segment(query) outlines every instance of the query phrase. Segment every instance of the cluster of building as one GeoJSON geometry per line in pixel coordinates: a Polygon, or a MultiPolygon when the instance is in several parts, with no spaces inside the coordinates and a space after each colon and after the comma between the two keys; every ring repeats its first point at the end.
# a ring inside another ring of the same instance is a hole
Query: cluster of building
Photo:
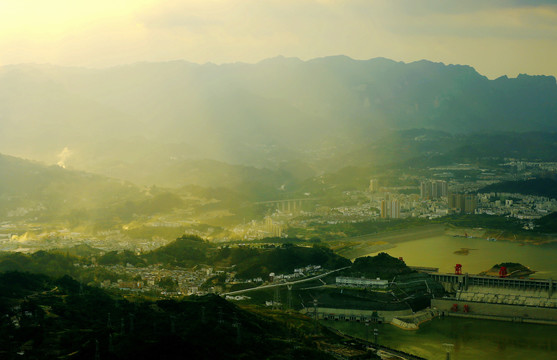
{"type": "Polygon", "coordinates": [[[13,251],[29,253],[41,250],[47,250],[59,248],[71,248],[80,245],[86,245],[106,252],[120,250],[124,249],[134,251],[143,252],[153,250],[167,244],[170,240],[161,238],[143,239],[132,239],[128,237],[120,230],[114,230],[98,232],[95,236],[79,232],[71,231],[63,227],[56,230],[46,230],[37,225],[17,224],[6,222],[0,225],[0,251],[13,251]]]}
{"type": "Polygon", "coordinates": [[[277,214],[273,214],[273,216],[268,216],[262,221],[253,220],[247,223],[238,225],[231,229],[232,238],[246,240],[250,240],[261,239],[269,237],[281,237],[285,236],[283,231],[285,228],[285,223],[278,218],[277,214]]]}
{"type": "Polygon", "coordinates": [[[533,220],[539,218],[557,210],[557,200],[544,197],[511,193],[487,193],[478,195],[478,206],[477,213],[483,214],[505,216],[513,217],[524,220],[533,220]]]}
{"type": "Polygon", "coordinates": [[[289,282],[289,281],[309,276],[313,276],[322,273],[323,269],[320,265],[308,265],[303,268],[294,269],[294,272],[291,274],[276,274],[272,271],[269,275],[269,282],[273,283],[280,282],[289,282]]]}
{"type": "Polygon", "coordinates": [[[385,200],[381,200],[380,210],[380,214],[381,218],[385,219],[386,218],[391,218],[396,219],[401,217],[400,212],[400,201],[397,199],[389,199],[389,194],[387,194],[385,200]]]}
{"type": "Polygon", "coordinates": [[[99,284],[103,288],[116,289],[127,292],[136,292],[149,293],[160,296],[204,295],[210,293],[220,294],[233,285],[248,284],[254,287],[267,283],[281,283],[321,274],[325,271],[320,265],[308,265],[304,267],[295,269],[292,274],[280,274],[270,273],[268,279],[258,277],[247,279],[238,279],[232,267],[226,270],[216,270],[212,267],[200,265],[193,269],[181,268],[168,269],[155,265],[144,267],[135,267],[129,263],[125,266],[119,265],[84,265],[77,263],[73,265],[86,267],[90,266],[101,267],[118,276],[116,281],[105,279],[99,284]],[[170,280],[176,285],[172,290],[162,284],[163,280],[170,280]],[[224,279],[224,283],[212,284],[210,280],[221,275],[224,279]]]}
{"type": "Polygon", "coordinates": [[[126,266],[116,265],[95,265],[95,266],[104,268],[120,276],[117,281],[105,280],[101,281],[101,287],[117,289],[124,291],[156,293],[158,295],[174,296],[187,295],[203,295],[212,292],[218,292],[223,289],[218,289],[214,287],[203,288],[203,285],[212,277],[218,275],[224,275],[229,278],[230,274],[222,270],[216,271],[211,267],[201,266],[191,269],[180,268],[168,269],[153,265],[146,267],[135,267],[128,263],[126,266]],[[170,279],[176,284],[176,288],[171,290],[164,286],[160,286],[161,280],[170,279]]]}
{"type": "Polygon", "coordinates": [[[557,210],[557,200],[544,197],[528,195],[503,193],[477,193],[478,184],[475,188],[469,184],[460,184],[452,190],[447,181],[441,180],[429,180],[421,181],[419,199],[416,195],[394,194],[387,192],[379,195],[377,188],[378,180],[372,179],[369,187],[375,191],[371,197],[371,202],[380,208],[380,217],[385,219],[394,218],[415,217],[419,216],[432,218],[452,214],[483,214],[515,217],[524,220],[534,220],[557,210]],[[463,190],[468,186],[467,192],[457,192],[463,190]]]}

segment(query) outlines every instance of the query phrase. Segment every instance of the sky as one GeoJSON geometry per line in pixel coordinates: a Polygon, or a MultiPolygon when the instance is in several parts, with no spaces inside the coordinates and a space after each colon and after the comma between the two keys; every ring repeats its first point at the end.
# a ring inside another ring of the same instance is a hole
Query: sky
{"type": "Polygon", "coordinates": [[[145,61],[185,60],[197,63],[257,62],[275,56],[297,57],[303,60],[341,54],[357,59],[384,57],[399,61],[409,62],[424,59],[447,64],[464,64],[473,66],[479,72],[491,78],[507,75],[513,77],[520,73],[557,75],[557,1],[515,0],[241,0],[48,0],[0,0],[0,65],[30,63],[88,67],[106,67],[145,61]]]}

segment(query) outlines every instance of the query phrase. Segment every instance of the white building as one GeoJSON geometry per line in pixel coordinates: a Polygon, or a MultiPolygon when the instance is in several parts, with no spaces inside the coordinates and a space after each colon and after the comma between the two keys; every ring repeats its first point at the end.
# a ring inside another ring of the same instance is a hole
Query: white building
{"type": "Polygon", "coordinates": [[[378,278],[376,279],[357,278],[351,277],[336,277],[336,284],[343,286],[364,287],[368,287],[386,289],[388,286],[388,280],[382,280],[378,278]]]}

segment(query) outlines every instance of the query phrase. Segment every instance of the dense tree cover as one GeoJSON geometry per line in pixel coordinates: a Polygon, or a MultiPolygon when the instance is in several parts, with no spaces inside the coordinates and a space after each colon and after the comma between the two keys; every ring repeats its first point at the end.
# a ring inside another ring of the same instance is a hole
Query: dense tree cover
{"type": "Polygon", "coordinates": [[[408,274],[414,272],[409,268],[407,267],[403,260],[395,258],[386,253],[382,252],[375,256],[368,256],[355,259],[354,263],[350,269],[344,272],[350,276],[372,278],[391,279],[397,275],[408,274]]]}
{"type": "Polygon", "coordinates": [[[214,245],[194,235],[183,235],[172,242],[155,250],[139,255],[127,250],[121,251],[111,251],[99,257],[98,263],[102,265],[125,265],[129,264],[140,267],[149,265],[160,264],[168,266],[180,266],[184,267],[191,266],[208,261],[216,249],[214,245]]]}
{"type": "Polygon", "coordinates": [[[335,269],[351,265],[351,261],[336,254],[329,248],[317,245],[310,248],[306,247],[300,247],[290,244],[286,244],[280,247],[268,249],[240,248],[235,248],[223,251],[229,252],[228,258],[223,260],[231,264],[236,264],[237,277],[244,278],[262,277],[267,278],[270,272],[281,274],[293,273],[294,269],[310,265],[320,265],[326,269],[335,269]]]}
{"type": "Polygon", "coordinates": [[[103,251],[101,250],[90,246],[90,245],[82,243],[71,247],[63,248],[59,248],[49,251],[53,253],[65,254],[77,257],[84,257],[97,256],[103,251]]]}
{"type": "Polygon", "coordinates": [[[304,228],[289,227],[287,230],[289,237],[314,238],[319,238],[323,240],[335,240],[344,235],[348,237],[371,234],[388,231],[407,229],[412,227],[428,225],[432,223],[426,219],[418,218],[406,218],[408,219],[379,220],[373,220],[354,223],[344,223],[332,224],[312,222],[308,227],[304,228]]]}
{"type": "Polygon", "coordinates": [[[206,262],[216,247],[214,245],[197,236],[191,235],[183,235],[183,236],[168,244],[143,255],[141,257],[151,264],[158,263],[167,264],[173,266],[193,266],[193,265],[206,262]]]}
{"type": "Polygon", "coordinates": [[[38,291],[43,291],[49,289],[48,284],[49,279],[46,275],[25,273],[17,271],[9,271],[5,272],[0,272],[0,312],[6,312],[11,305],[17,303],[16,299],[23,298],[38,291]]]}
{"type": "MultiPolygon", "coordinates": [[[[216,296],[194,297],[178,301],[171,300],[130,302],[118,297],[112,297],[101,289],[84,286],[69,277],[54,279],[45,276],[11,272],[0,274],[0,315],[9,320],[0,322],[0,358],[5,359],[17,359],[16,353],[21,353],[27,359],[64,358],[69,356],[73,359],[93,359],[97,354],[104,359],[151,359],[163,356],[167,359],[182,359],[186,356],[201,359],[278,359],[285,358],[308,359],[327,359],[332,358],[319,350],[314,339],[310,337],[313,327],[309,320],[298,315],[286,316],[282,319],[258,312],[244,310],[216,296]]],[[[319,341],[338,342],[337,338],[325,332],[320,334],[319,341]]]]}
{"type": "Polygon", "coordinates": [[[146,265],[145,261],[142,258],[131,251],[127,250],[121,251],[112,251],[105,254],[99,257],[98,262],[99,265],[124,265],[130,264],[134,266],[141,267],[146,265]]]}
{"type": "MultiPolygon", "coordinates": [[[[404,230],[437,224],[447,225],[464,228],[474,228],[479,227],[487,229],[511,231],[516,234],[525,233],[532,233],[523,229],[524,223],[519,219],[510,217],[484,214],[465,214],[461,215],[450,215],[432,219],[418,218],[393,219],[383,220],[373,220],[356,223],[322,224],[316,223],[311,223],[311,229],[290,227],[288,231],[289,236],[297,236],[303,238],[309,238],[316,237],[326,240],[337,240],[342,237],[351,237],[363,235],[375,234],[389,231],[404,230]]],[[[550,216],[546,224],[551,227],[550,216]]]]}
{"type": "Polygon", "coordinates": [[[303,247],[294,245],[288,242],[276,247],[258,248],[248,246],[232,247],[225,246],[219,249],[213,244],[199,237],[191,235],[185,235],[167,245],[142,255],[135,255],[128,251],[107,253],[99,259],[99,264],[119,264],[124,265],[129,264],[142,266],[156,264],[162,264],[166,266],[192,266],[199,264],[228,267],[234,265],[238,277],[243,278],[266,276],[271,272],[284,273],[292,273],[294,269],[308,265],[320,265],[327,269],[334,269],[344,266],[350,265],[350,261],[335,254],[329,249],[323,246],[303,247]]]}
{"type": "Polygon", "coordinates": [[[194,235],[184,235],[173,242],[147,253],[139,255],[127,250],[108,252],[101,256],[88,249],[80,249],[91,255],[96,255],[97,264],[102,266],[87,266],[93,264],[90,256],[83,256],[69,255],[69,251],[40,251],[31,254],[13,253],[7,253],[0,255],[0,271],[25,271],[56,276],[69,275],[86,283],[93,282],[97,283],[107,279],[113,281],[118,279],[131,280],[123,274],[117,274],[108,268],[104,267],[113,265],[141,267],[160,264],[165,267],[191,267],[202,264],[218,267],[229,267],[235,265],[235,270],[239,278],[267,277],[270,272],[283,273],[292,273],[295,268],[303,267],[309,265],[320,265],[326,269],[334,269],[351,265],[349,260],[333,253],[329,248],[318,244],[308,247],[296,246],[290,243],[265,248],[245,247],[230,247],[226,246],[219,248],[214,244],[194,235]]]}
{"type": "Polygon", "coordinates": [[[71,274],[75,271],[74,262],[78,261],[76,257],[46,251],[38,251],[32,254],[12,253],[5,253],[0,256],[0,271],[26,271],[34,273],[41,273],[53,276],[62,276],[66,274],[71,274]]]}
{"type": "Polygon", "coordinates": [[[557,181],[550,178],[538,178],[519,181],[507,181],[489,185],[479,190],[478,193],[485,193],[494,192],[498,193],[502,192],[507,193],[515,193],[529,195],[542,196],[552,198],[557,198],[557,181]]]}
{"type": "Polygon", "coordinates": [[[158,281],[157,285],[162,288],[167,290],[168,291],[177,291],[178,287],[178,282],[170,277],[163,277],[158,281]]]}
{"type": "Polygon", "coordinates": [[[87,257],[72,256],[67,253],[61,253],[57,251],[39,251],[31,254],[13,253],[4,253],[0,255],[0,272],[13,271],[23,271],[35,274],[44,274],[54,277],[58,277],[68,275],[85,283],[89,283],[93,282],[98,283],[103,280],[107,280],[116,281],[117,279],[130,280],[125,274],[118,274],[104,267],[91,266],[91,260],[87,257]]]}
{"type": "Polygon", "coordinates": [[[557,233],[557,212],[553,212],[537,220],[536,221],[535,223],[537,227],[536,230],[543,233],[557,233]]]}

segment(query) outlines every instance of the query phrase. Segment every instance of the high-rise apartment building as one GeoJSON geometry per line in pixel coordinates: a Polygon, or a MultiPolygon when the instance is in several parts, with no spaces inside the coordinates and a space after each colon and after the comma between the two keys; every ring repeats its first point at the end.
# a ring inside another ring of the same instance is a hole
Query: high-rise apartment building
{"type": "Polygon", "coordinates": [[[393,199],[395,200],[382,200],[381,203],[381,218],[400,218],[400,204],[399,200],[393,199]]]}
{"type": "Polygon", "coordinates": [[[446,197],[448,194],[448,185],[446,181],[438,180],[434,181],[429,181],[421,182],[420,187],[420,195],[422,199],[427,200],[431,200],[438,199],[442,197],[446,197]]]}
{"type": "Polygon", "coordinates": [[[370,179],[369,187],[369,191],[372,192],[377,192],[379,189],[379,184],[377,179],[370,179]]]}
{"type": "Polygon", "coordinates": [[[400,218],[400,202],[397,200],[392,200],[390,203],[390,218],[400,218]]]}
{"type": "Polygon", "coordinates": [[[450,213],[464,214],[473,214],[477,207],[477,200],[476,195],[472,194],[449,194],[448,199],[448,208],[450,213]]]}

